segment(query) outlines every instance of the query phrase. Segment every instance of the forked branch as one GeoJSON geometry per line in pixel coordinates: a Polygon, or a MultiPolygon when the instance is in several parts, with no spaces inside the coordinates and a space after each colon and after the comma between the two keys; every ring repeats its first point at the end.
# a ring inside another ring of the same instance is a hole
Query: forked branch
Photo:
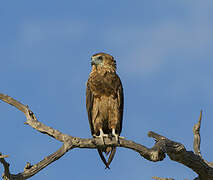
{"type": "Polygon", "coordinates": [[[148,148],[142,145],[129,140],[124,139],[120,139],[120,145],[113,137],[112,139],[108,138],[105,139],[105,144],[102,144],[102,141],[98,138],[83,138],[75,137],[65,134],[38,121],[33,112],[29,108],[29,107],[6,95],[0,93],[0,99],[5,102],[15,107],[24,113],[27,119],[25,123],[29,125],[36,130],[40,132],[48,135],[63,143],[62,147],[54,153],[46,157],[41,161],[34,165],[27,163],[22,173],[15,174],[11,174],[9,170],[9,164],[5,161],[4,156],[0,155],[0,162],[4,165],[4,170],[3,179],[8,180],[22,180],[27,179],[31,177],[53,162],[57,160],[62,157],[65,153],[74,148],[91,148],[93,149],[102,148],[105,146],[114,146],[126,148],[131,149],[139,153],[141,156],[150,161],[156,162],[157,161],[162,161],[165,157],[167,153],[171,160],[181,163],[190,168],[199,175],[200,179],[204,179],[208,176],[208,179],[213,179],[213,169],[199,156],[190,151],[186,151],[185,147],[180,143],[172,141],[167,138],[156,133],[150,131],[147,136],[154,138],[156,142],[152,148],[148,148]]]}

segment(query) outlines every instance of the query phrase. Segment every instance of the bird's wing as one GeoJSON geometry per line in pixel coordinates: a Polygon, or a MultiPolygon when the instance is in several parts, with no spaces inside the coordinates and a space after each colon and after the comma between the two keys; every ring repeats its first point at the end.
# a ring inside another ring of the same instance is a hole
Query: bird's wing
{"type": "MultiPolygon", "coordinates": [[[[94,99],[94,96],[91,89],[89,83],[90,85],[89,81],[89,79],[87,83],[86,96],[86,107],[87,109],[89,122],[92,135],[94,134],[94,127],[92,121],[92,111],[94,99]]],[[[103,154],[103,151],[101,149],[97,149],[100,157],[101,157],[102,162],[105,164],[106,168],[110,169],[109,168],[109,167],[108,163],[105,158],[103,154]]]]}
{"type": "Polygon", "coordinates": [[[109,166],[112,160],[111,159],[110,163],[107,162],[105,156],[104,158],[103,151],[101,149],[97,149],[100,157],[101,157],[102,162],[104,163],[106,167],[104,168],[106,169],[110,169],[110,167],[109,166]]]}
{"type": "Polygon", "coordinates": [[[105,79],[103,79],[105,90],[113,94],[117,99],[118,109],[114,109],[119,112],[119,120],[118,118],[119,123],[120,127],[119,125],[118,133],[120,134],[122,129],[123,116],[124,100],[123,90],[122,83],[119,77],[116,73],[107,73],[105,77],[105,79]]]}
{"type": "Polygon", "coordinates": [[[92,135],[94,134],[94,127],[92,121],[92,110],[93,106],[94,96],[90,88],[89,81],[89,79],[87,83],[86,96],[86,105],[88,116],[89,123],[92,135]]]}
{"type": "Polygon", "coordinates": [[[118,84],[117,88],[118,86],[117,93],[118,101],[119,113],[119,117],[120,127],[119,134],[121,133],[122,129],[123,115],[124,102],[123,87],[120,79],[118,76],[118,84]]]}

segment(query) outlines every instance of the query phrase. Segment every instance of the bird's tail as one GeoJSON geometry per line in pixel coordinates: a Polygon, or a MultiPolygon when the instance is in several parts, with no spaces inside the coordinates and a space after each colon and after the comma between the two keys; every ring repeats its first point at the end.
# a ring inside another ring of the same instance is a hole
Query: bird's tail
{"type": "Polygon", "coordinates": [[[116,147],[108,147],[104,150],[106,151],[104,151],[100,149],[98,149],[98,152],[101,158],[101,159],[105,165],[106,166],[105,169],[110,169],[109,165],[110,165],[113,159],[116,152],[116,147]],[[106,156],[109,155],[108,159],[107,161],[103,153],[105,152],[106,156]]]}

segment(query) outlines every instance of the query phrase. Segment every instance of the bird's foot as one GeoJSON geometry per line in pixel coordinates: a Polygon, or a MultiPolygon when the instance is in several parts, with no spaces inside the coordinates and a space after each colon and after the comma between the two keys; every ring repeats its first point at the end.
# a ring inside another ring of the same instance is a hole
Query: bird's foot
{"type": "Polygon", "coordinates": [[[105,144],[104,139],[104,137],[107,137],[108,139],[108,134],[104,134],[103,130],[101,128],[100,130],[100,135],[99,136],[95,135],[93,135],[93,137],[100,138],[101,138],[102,143],[105,144]]]}
{"type": "Polygon", "coordinates": [[[114,136],[116,140],[117,143],[120,144],[119,139],[120,137],[122,139],[124,137],[121,137],[117,134],[115,133],[115,129],[112,129],[112,136],[114,136]]]}

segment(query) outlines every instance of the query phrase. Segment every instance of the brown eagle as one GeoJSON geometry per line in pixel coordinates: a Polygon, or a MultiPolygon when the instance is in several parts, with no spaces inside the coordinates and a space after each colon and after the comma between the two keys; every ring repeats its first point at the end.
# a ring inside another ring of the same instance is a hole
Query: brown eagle
{"type": "MultiPolygon", "coordinates": [[[[100,137],[104,144],[104,137],[115,137],[117,142],[119,142],[119,136],[121,132],[122,128],[123,110],[123,89],[121,81],[119,77],[116,73],[116,62],[112,56],[108,54],[102,53],[96,53],[91,58],[91,62],[92,70],[90,74],[87,82],[86,97],[86,105],[91,132],[93,137],[100,137]]],[[[106,166],[108,168],[114,156],[116,151],[116,147],[107,147],[103,149],[98,149],[98,152],[103,162],[106,166]],[[110,153],[108,161],[103,154],[104,151],[107,155],[110,153]]]]}

